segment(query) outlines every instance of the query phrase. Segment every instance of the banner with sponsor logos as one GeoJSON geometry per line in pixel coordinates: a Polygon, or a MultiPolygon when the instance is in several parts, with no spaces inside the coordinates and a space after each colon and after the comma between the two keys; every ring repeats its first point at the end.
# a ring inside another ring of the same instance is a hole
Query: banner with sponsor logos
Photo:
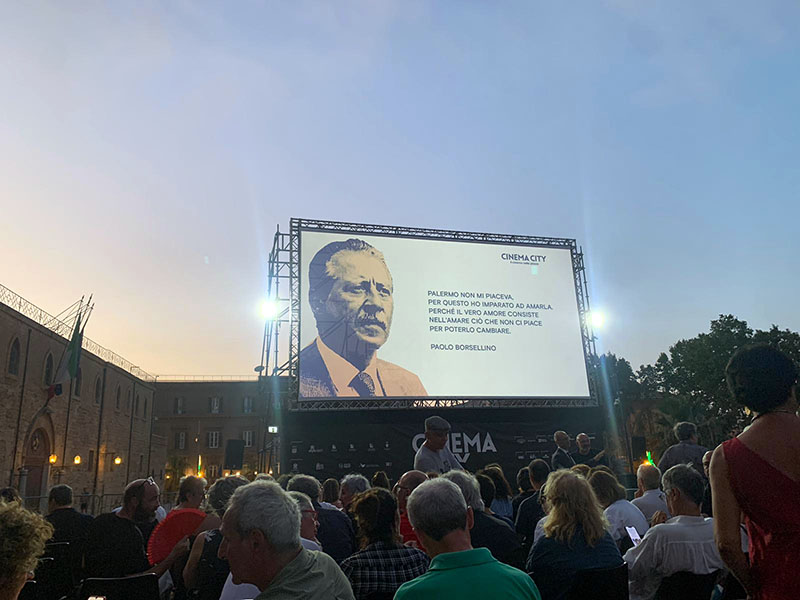
{"type": "MultiPolygon", "coordinates": [[[[339,478],[350,472],[358,472],[370,477],[375,471],[384,470],[394,482],[404,472],[412,469],[415,454],[424,440],[421,423],[356,423],[344,421],[337,423],[305,423],[294,432],[287,431],[288,438],[283,447],[282,468],[284,472],[312,474],[322,480],[328,477],[339,478]]],[[[550,462],[550,456],[554,451],[553,430],[564,426],[572,437],[584,431],[591,437],[594,448],[601,449],[603,445],[602,435],[588,423],[556,421],[547,420],[535,423],[512,422],[482,423],[478,421],[453,423],[448,445],[465,468],[474,472],[490,463],[501,464],[513,488],[516,471],[536,458],[543,458],[550,462]]]]}
{"type": "Polygon", "coordinates": [[[534,247],[460,241],[393,237],[302,230],[300,234],[300,318],[299,394],[301,398],[326,398],[348,396],[470,398],[589,398],[589,393],[571,251],[566,247],[534,247]]]}

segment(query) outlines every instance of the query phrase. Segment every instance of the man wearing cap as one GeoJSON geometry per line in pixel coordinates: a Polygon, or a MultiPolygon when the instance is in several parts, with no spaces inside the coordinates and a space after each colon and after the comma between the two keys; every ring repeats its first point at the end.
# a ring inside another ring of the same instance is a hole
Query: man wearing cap
{"type": "Polygon", "coordinates": [[[447,446],[448,437],[451,427],[448,421],[438,416],[432,416],[425,420],[425,441],[420,447],[415,456],[414,469],[426,473],[432,472],[443,473],[455,469],[464,470],[460,463],[447,446]]]}

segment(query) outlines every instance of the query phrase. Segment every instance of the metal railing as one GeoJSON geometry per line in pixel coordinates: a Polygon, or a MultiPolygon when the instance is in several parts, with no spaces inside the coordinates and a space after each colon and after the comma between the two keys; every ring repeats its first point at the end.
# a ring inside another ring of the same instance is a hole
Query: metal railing
{"type": "MultiPolygon", "coordinates": [[[[6,305],[67,340],[72,336],[72,326],[48,313],[20,296],[4,286],[0,283],[0,302],[6,305]]],[[[149,382],[155,382],[156,378],[131,362],[84,336],[81,348],[103,360],[114,365],[140,379],[149,382]]]]}

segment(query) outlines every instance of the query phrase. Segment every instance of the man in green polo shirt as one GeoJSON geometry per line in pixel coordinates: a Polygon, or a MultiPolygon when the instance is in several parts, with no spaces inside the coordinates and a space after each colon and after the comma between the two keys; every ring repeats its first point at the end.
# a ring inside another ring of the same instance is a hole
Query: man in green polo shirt
{"type": "Polygon", "coordinates": [[[393,600],[406,600],[420,598],[457,598],[461,600],[495,598],[514,600],[541,600],[537,587],[526,573],[497,561],[486,548],[472,549],[469,530],[473,527],[473,512],[467,505],[459,486],[441,477],[421,483],[409,496],[407,507],[410,522],[432,560],[426,573],[401,585],[393,600]]]}
{"type": "Polygon", "coordinates": [[[222,521],[223,540],[218,551],[219,557],[229,561],[233,583],[251,583],[261,591],[255,600],[355,600],[349,581],[333,559],[325,553],[303,549],[300,538],[300,513],[296,501],[275,482],[257,481],[236,489],[231,499],[222,521]]]}

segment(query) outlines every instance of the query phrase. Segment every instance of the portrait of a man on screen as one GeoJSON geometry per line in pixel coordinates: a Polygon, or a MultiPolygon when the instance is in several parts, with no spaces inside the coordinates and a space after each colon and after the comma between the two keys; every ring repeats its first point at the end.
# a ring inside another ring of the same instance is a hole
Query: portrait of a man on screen
{"type": "Polygon", "coordinates": [[[363,240],[353,238],[343,241],[331,242],[319,250],[311,260],[308,276],[309,287],[308,298],[316,322],[318,337],[300,352],[299,360],[300,376],[300,397],[311,398],[344,397],[417,397],[428,396],[418,376],[406,369],[377,357],[378,350],[388,341],[394,312],[393,280],[382,253],[363,240]]]}

